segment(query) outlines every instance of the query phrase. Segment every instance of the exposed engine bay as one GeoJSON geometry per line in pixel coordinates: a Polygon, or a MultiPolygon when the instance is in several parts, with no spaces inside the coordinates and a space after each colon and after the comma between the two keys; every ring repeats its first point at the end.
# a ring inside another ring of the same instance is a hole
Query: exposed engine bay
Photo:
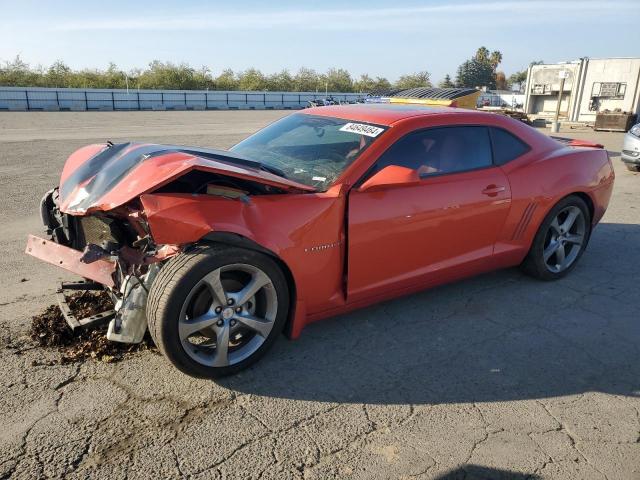
{"type": "MultiPolygon", "coordinates": [[[[131,343],[138,343],[142,341],[146,328],[145,306],[147,292],[159,268],[159,262],[177,253],[179,248],[158,247],[153,243],[143,215],[131,205],[123,206],[109,213],[98,212],[84,216],[73,216],[60,211],[58,188],[48,191],[41,202],[41,216],[48,235],[57,244],[69,247],[82,253],[78,260],[82,263],[90,265],[105,261],[112,264],[111,284],[102,285],[109,293],[114,303],[114,313],[111,317],[107,336],[109,340],[131,343]]],[[[94,283],[63,283],[58,302],[64,302],[64,291],[75,289],[98,289],[101,285],[93,277],[94,283]]],[[[65,314],[67,321],[72,328],[87,325],[87,321],[70,318],[65,314]]],[[[69,310],[60,305],[63,314],[69,310]]],[[[96,322],[104,319],[96,317],[96,322]]]]}

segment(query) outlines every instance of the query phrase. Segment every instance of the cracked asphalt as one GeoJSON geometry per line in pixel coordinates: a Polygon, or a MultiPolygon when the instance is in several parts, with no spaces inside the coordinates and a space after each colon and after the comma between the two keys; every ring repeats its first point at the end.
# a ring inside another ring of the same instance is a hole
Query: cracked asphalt
{"type": "Polygon", "coordinates": [[[57,352],[35,347],[26,334],[32,316],[54,301],[54,290],[66,274],[23,255],[26,233],[41,232],[37,211],[40,196],[56,182],[64,160],[76,147],[96,141],[134,139],[167,143],[226,147],[287,112],[61,112],[53,113],[0,113],[0,189],[2,193],[0,282],[0,478],[257,478],[268,479],[381,478],[479,478],[640,479],[640,317],[637,304],[640,263],[640,175],[626,171],[618,158],[623,134],[568,129],[563,135],[602,142],[610,150],[618,177],[609,209],[574,273],[556,283],[544,283],[528,278],[515,269],[496,272],[392,301],[307,327],[299,341],[279,340],[273,350],[254,368],[218,383],[188,378],[173,368],[161,355],[140,351],[113,365],[91,361],[71,365],[31,366],[57,358],[57,352]]]}

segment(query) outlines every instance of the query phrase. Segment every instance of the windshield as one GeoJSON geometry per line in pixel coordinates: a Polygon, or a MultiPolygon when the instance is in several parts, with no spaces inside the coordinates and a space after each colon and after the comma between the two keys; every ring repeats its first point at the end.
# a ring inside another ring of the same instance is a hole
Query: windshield
{"type": "Polygon", "coordinates": [[[358,158],[367,147],[385,130],[375,125],[351,122],[347,120],[303,114],[293,114],[273,123],[231,148],[233,152],[281,171],[290,179],[325,191],[351,163],[358,158]]]}

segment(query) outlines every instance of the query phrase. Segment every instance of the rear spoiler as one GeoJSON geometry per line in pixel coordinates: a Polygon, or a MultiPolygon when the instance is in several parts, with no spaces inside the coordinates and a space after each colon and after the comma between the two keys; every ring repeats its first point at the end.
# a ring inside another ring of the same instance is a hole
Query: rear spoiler
{"type": "Polygon", "coordinates": [[[604,145],[584,140],[577,139],[573,139],[564,137],[551,136],[551,138],[559,142],[571,147],[584,147],[593,148],[604,149],[604,145]]]}

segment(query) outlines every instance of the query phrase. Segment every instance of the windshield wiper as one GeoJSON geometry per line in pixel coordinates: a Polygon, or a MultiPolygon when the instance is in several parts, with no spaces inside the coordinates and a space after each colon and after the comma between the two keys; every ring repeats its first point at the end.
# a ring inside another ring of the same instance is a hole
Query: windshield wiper
{"type": "Polygon", "coordinates": [[[259,162],[254,162],[259,165],[258,166],[259,169],[270,173],[274,174],[283,178],[288,178],[284,171],[276,167],[259,162]]]}
{"type": "Polygon", "coordinates": [[[203,149],[192,150],[187,148],[180,148],[176,150],[202,157],[215,159],[252,167],[274,174],[283,178],[288,178],[284,171],[283,171],[277,167],[265,164],[256,160],[250,159],[231,151],[227,151],[203,149]]]}

